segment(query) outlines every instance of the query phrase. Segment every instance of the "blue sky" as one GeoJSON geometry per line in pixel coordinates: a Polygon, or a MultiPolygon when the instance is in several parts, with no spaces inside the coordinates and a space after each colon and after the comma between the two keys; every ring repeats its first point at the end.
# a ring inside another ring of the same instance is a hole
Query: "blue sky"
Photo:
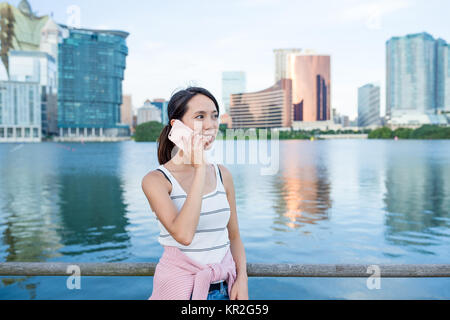
{"type": "MultiPolygon", "coordinates": [[[[274,61],[273,48],[292,48],[313,49],[318,53],[331,55],[332,92],[331,103],[340,113],[355,117],[357,113],[357,88],[373,81],[381,86],[381,111],[383,116],[385,109],[385,42],[391,37],[426,31],[436,38],[440,37],[450,42],[450,1],[444,0],[290,0],[249,0],[211,1],[197,0],[184,1],[102,0],[29,0],[33,10],[40,15],[53,13],[54,19],[61,23],[67,23],[69,15],[66,10],[74,4],[80,8],[81,27],[90,28],[107,28],[127,31],[131,34],[127,40],[129,53],[123,86],[124,92],[132,95],[134,108],[140,107],[146,99],[161,98],[169,99],[174,90],[190,85],[200,85],[208,89],[221,101],[221,71],[246,71],[248,91],[259,91],[274,84],[274,61]]],[[[8,1],[16,6],[20,1],[8,1]]]]}

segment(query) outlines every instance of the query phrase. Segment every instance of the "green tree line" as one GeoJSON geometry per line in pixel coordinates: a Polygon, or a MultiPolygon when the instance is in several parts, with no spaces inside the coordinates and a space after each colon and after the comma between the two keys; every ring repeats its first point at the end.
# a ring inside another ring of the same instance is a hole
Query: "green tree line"
{"type": "Polygon", "coordinates": [[[406,128],[400,128],[393,130],[387,127],[380,128],[373,131],[369,133],[369,139],[394,139],[396,136],[399,139],[450,139],[450,127],[443,127],[436,125],[424,125],[421,127],[416,129],[406,128]]]}
{"type": "MultiPolygon", "coordinates": [[[[399,128],[395,130],[385,127],[373,130],[367,129],[355,132],[351,130],[326,130],[328,131],[314,130],[309,131],[303,130],[298,130],[280,131],[279,136],[280,140],[296,139],[299,140],[308,140],[318,135],[329,134],[350,134],[367,133],[370,140],[371,139],[393,139],[397,137],[400,139],[450,139],[450,127],[443,127],[435,125],[425,125],[417,129],[403,128],[399,128]]],[[[144,123],[136,127],[134,138],[135,142],[156,142],[159,137],[164,125],[158,122],[150,122],[144,123]]],[[[219,129],[222,137],[226,138],[227,125],[220,125],[219,129]]],[[[267,130],[267,139],[271,139],[271,131],[267,130]]],[[[256,129],[256,136],[259,137],[261,129],[256,129]]],[[[243,129],[243,133],[248,133],[247,130],[243,129]]]]}

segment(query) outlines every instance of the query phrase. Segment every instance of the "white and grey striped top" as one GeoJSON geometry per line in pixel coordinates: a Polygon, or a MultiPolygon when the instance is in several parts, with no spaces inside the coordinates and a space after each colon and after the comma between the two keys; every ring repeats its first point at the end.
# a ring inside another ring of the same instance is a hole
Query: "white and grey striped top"
{"type": "MultiPolygon", "coordinates": [[[[214,191],[208,194],[203,196],[199,221],[195,235],[192,242],[189,246],[185,246],[179,243],[172,237],[159,220],[160,234],[158,240],[161,245],[166,246],[173,246],[178,248],[188,256],[194,260],[203,264],[220,263],[227,252],[230,245],[227,226],[230,218],[230,207],[223,184],[220,172],[217,164],[213,164],[215,169],[216,177],[216,187],[214,191]]],[[[172,189],[170,197],[179,211],[180,211],[187,197],[186,193],[178,182],[164,165],[160,165],[157,169],[163,172],[172,185],[172,189]]]]}

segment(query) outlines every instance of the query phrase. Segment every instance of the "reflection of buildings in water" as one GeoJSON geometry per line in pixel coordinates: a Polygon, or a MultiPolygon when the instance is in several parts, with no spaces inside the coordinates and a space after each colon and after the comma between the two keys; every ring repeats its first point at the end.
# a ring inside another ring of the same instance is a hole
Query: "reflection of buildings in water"
{"type": "MultiPolygon", "coordinates": [[[[386,192],[384,199],[386,206],[385,222],[386,226],[385,238],[389,242],[396,245],[415,246],[421,246],[420,252],[428,254],[434,253],[423,249],[423,247],[436,244],[435,236],[442,237],[442,234],[435,233],[432,229],[438,227],[450,227],[449,221],[450,217],[450,202],[448,180],[450,169],[444,164],[422,162],[417,158],[408,163],[391,160],[387,170],[386,187],[386,192]]],[[[425,154],[420,150],[417,154],[425,154]]]]}
{"type": "Polygon", "coordinates": [[[57,231],[60,227],[58,200],[58,192],[59,186],[55,177],[46,173],[45,166],[50,167],[51,150],[46,150],[45,160],[34,152],[30,146],[26,146],[16,153],[7,153],[1,162],[1,170],[2,182],[0,186],[0,206],[3,213],[6,227],[3,233],[4,237],[4,243],[8,246],[7,251],[6,262],[37,262],[60,256],[57,250],[62,247],[61,238],[57,231]]]}
{"type": "MultiPolygon", "coordinates": [[[[289,153],[280,156],[283,162],[279,164],[282,169],[280,175],[275,176],[276,181],[275,184],[280,193],[278,204],[275,208],[278,215],[274,223],[277,225],[285,225],[292,229],[301,227],[307,224],[314,224],[319,221],[328,219],[328,210],[331,206],[330,192],[331,187],[328,180],[326,168],[320,165],[320,159],[315,157],[314,150],[310,149],[306,152],[301,152],[301,156],[296,155],[295,149],[290,148],[289,153]]],[[[289,147],[286,143],[283,149],[287,151],[289,147]]],[[[304,146],[298,146],[300,149],[304,146]]]]}
{"type": "MultiPolygon", "coordinates": [[[[1,178],[0,189],[0,212],[2,216],[3,224],[0,228],[2,232],[2,244],[6,246],[5,250],[2,254],[4,262],[38,262],[62,256],[57,250],[63,247],[59,231],[61,224],[59,215],[58,194],[59,186],[54,174],[50,174],[54,165],[54,150],[50,147],[42,151],[41,145],[24,145],[21,149],[11,152],[4,152],[0,160],[0,174],[1,178]]],[[[1,278],[4,286],[15,284],[22,286],[22,282],[26,281],[31,277],[22,277],[18,278],[1,278]]],[[[25,286],[32,300],[36,295],[36,284],[28,282],[25,286]]]]}
{"type": "MultiPolygon", "coordinates": [[[[99,174],[93,175],[82,174],[70,175],[60,175],[61,192],[60,190],[62,223],[64,232],[62,241],[66,245],[77,245],[76,250],[71,250],[63,253],[66,255],[78,255],[95,251],[103,251],[123,249],[127,248],[129,239],[126,229],[128,222],[126,216],[126,205],[124,204],[123,193],[120,178],[112,175],[99,174]]],[[[114,255],[116,258],[117,252],[114,255]]]]}

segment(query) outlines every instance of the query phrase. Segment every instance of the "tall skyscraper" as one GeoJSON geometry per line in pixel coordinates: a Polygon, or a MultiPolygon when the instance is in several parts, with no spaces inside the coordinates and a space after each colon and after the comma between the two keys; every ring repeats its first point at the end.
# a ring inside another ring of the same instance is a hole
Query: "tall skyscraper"
{"type": "Polygon", "coordinates": [[[61,136],[77,136],[83,128],[82,135],[86,135],[86,130],[93,135],[108,136],[129,136],[129,125],[121,125],[120,107],[122,103],[122,84],[128,51],[126,43],[128,32],[110,30],[77,29],[59,25],[68,31],[59,45],[58,60],[58,124],[61,136]]]}
{"type": "Polygon", "coordinates": [[[436,86],[436,107],[438,112],[450,112],[450,57],[449,50],[450,46],[447,42],[442,39],[438,39],[436,42],[437,71],[436,86]]]}
{"type": "Polygon", "coordinates": [[[288,58],[290,54],[300,54],[302,51],[302,49],[290,48],[292,49],[276,49],[274,50],[275,60],[275,83],[282,79],[290,79],[291,77],[290,73],[290,69],[288,65],[288,58]]]}
{"type": "Polygon", "coordinates": [[[225,113],[229,114],[230,102],[230,94],[246,93],[246,76],[245,72],[237,71],[231,71],[229,72],[222,72],[222,99],[223,105],[225,109],[225,113]]]}
{"type": "Polygon", "coordinates": [[[331,76],[330,67],[331,59],[329,55],[319,55],[311,53],[303,54],[288,54],[289,75],[292,80],[292,85],[293,121],[302,121],[307,122],[326,121],[331,119],[331,76]]]}
{"type": "Polygon", "coordinates": [[[380,125],[380,87],[376,85],[372,84],[366,84],[358,89],[358,127],[364,127],[374,125],[380,125]]]}
{"type": "Polygon", "coordinates": [[[436,71],[436,43],[433,37],[427,33],[420,33],[407,35],[403,37],[394,37],[387,41],[386,45],[387,53],[387,71],[386,114],[388,118],[399,117],[405,114],[419,114],[434,113],[436,104],[435,99],[436,71]]]}

